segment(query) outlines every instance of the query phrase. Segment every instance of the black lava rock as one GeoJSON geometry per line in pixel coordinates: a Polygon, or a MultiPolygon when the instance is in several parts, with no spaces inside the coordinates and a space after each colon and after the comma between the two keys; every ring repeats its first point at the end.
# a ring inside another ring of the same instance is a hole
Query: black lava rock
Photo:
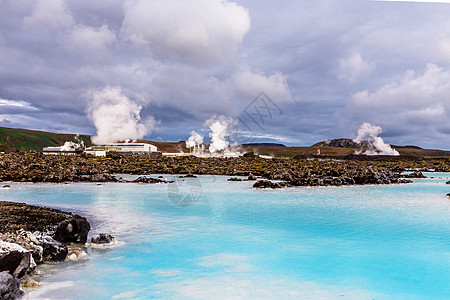
{"type": "Polygon", "coordinates": [[[86,218],[82,217],[76,214],[74,217],[61,222],[58,226],[55,233],[54,238],[58,241],[65,243],[80,243],[84,244],[87,240],[87,236],[90,229],[90,225],[86,218]]]}

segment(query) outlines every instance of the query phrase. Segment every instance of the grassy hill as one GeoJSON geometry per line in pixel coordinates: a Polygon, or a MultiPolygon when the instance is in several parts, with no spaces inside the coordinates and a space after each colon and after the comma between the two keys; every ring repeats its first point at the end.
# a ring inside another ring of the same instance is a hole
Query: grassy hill
{"type": "MultiPolygon", "coordinates": [[[[67,141],[75,141],[75,134],[58,134],[40,131],[0,127],[0,151],[29,150],[34,150],[41,151],[43,147],[52,146],[58,146],[62,145],[67,141]]],[[[91,143],[89,135],[80,135],[80,138],[84,141],[85,145],[90,146],[91,143]]]]}

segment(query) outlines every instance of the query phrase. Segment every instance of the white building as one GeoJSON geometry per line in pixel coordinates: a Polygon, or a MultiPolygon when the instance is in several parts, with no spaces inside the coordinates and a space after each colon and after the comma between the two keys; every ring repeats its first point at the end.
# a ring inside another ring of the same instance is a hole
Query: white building
{"type": "Polygon", "coordinates": [[[83,151],[75,150],[61,150],[61,147],[47,147],[43,148],[43,153],[45,155],[59,155],[70,156],[78,154],[82,152],[83,151]]]}
{"type": "Polygon", "coordinates": [[[119,152],[130,152],[134,153],[145,152],[157,152],[157,147],[151,144],[145,143],[113,143],[109,144],[105,144],[100,146],[103,147],[107,150],[119,152]]]}
{"type": "Polygon", "coordinates": [[[125,154],[125,153],[136,154],[147,154],[157,152],[157,147],[151,144],[145,143],[112,143],[108,144],[100,145],[90,147],[86,149],[85,153],[90,154],[96,156],[106,156],[106,152],[115,152],[125,154]]]}

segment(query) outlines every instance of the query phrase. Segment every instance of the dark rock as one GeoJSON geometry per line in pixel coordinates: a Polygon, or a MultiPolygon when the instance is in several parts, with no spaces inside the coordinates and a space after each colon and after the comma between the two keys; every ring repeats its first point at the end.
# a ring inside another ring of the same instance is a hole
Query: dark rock
{"type": "Polygon", "coordinates": [[[91,243],[98,244],[105,244],[112,243],[115,239],[112,235],[104,234],[105,233],[100,233],[100,234],[92,236],[91,241],[91,243]]]}
{"type": "Polygon", "coordinates": [[[52,261],[57,262],[64,261],[68,253],[68,249],[66,245],[54,239],[50,236],[45,234],[36,234],[36,237],[39,244],[43,249],[43,261],[52,261]]]}
{"type": "Polygon", "coordinates": [[[409,183],[413,183],[413,181],[408,179],[398,179],[398,181],[396,182],[403,184],[409,183]]]}
{"type": "Polygon", "coordinates": [[[248,180],[251,181],[255,181],[256,180],[256,176],[254,176],[251,172],[248,176],[248,180]]]}
{"type": "Polygon", "coordinates": [[[232,177],[227,180],[228,181],[233,181],[238,182],[239,181],[243,181],[243,179],[235,177],[232,177]]]}
{"type": "Polygon", "coordinates": [[[18,244],[0,241],[0,272],[6,271],[15,277],[19,278],[33,271],[36,265],[32,256],[30,252],[18,244]]]}
{"type": "Polygon", "coordinates": [[[98,174],[89,175],[87,178],[87,179],[92,182],[113,182],[117,181],[117,178],[114,176],[110,174],[104,173],[100,173],[98,174]]]}
{"type": "Polygon", "coordinates": [[[37,231],[43,232],[48,230],[52,231],[56,229],[57,225],[64,220],[71,216],[71,214],[59,210],[20,203],[3,201],[0,201],[0,232],[4,233],[9,232],[14,232],[21,229],[32,232],[37,231]]]}
{"type": "Polygon", "coordinates": [[[30,232],[25,231],[21,229],[16,233],[9,232],[2,235],[1,239],[6,242],[18,244],[27,250],[31,253],[35,262],[39,263],[43,262],[43,247],[39,245],[36,236],[30,232]]]}
{"type": "Polygon", "coordinates": [[[428,178],[424,175],[423,174],[423,173],[419,171],[415,171],[411,173],[405,176],[405,177],[410,178],[428,178]]]}
{"type": "Polygon", "coordinates": [[[0,272],[0,299],[5,300],[13,300],[22,299],[26,295],[25,294],[20,288],[20,281],[7,272],[0,272]]]}
{"type": "Polygon", "coordinates": [[[273,189],[282,188],[287,186],[289,185],[285,182],[274,182],[267,180],[259,180],[254,183],[253,188],[269,188],[273,189]]]}
{"type": "Polygon", "coordinates": [[[10,185],[3,185],[2,189],[3,188],[10,188],[10,185]]]}
{"type": "Polygon", "coordinates": [[[61,242],[66,243],[79,243],[84,244],[87,240],[87,236],[90,229],[90,225],[86,218],[82,217],[76,214],[74,217],[63,221],[59,224],[54,235],[54,239],[61,242]]]}
{"type": "Polygon", "coordinates": [[[244,154],[243,157],[246,158],[255,159],[260,157],[252,152],[248,152],[244,154]]]}
{"type": "Polygon", "coordinates": [[[184,176],[179,176],[179,178],[196,178],[198,177],[190,173],[184,176]]]}
{"type": "Polygon", "coordinates": [[[446,184],[450,184],[450,181],[449,181],[447,182],[446,183],[446,184]]]}
{"type": "Polygon", "coordinates": [[[450,194],[450,193],[449,193],[445,196],[450,199],[450,194]]]}
{"type": "Polygon", "coordinates": [[[156,178],[146,177],[142,176],[132,181],[135,183],[146,183],[150,184],[161,183],[170,183],[173,181],[167,181],[156,178]]]}

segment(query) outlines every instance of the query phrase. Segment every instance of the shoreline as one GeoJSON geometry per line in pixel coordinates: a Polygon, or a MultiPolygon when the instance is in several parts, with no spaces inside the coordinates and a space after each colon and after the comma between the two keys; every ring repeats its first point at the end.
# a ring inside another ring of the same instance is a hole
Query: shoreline
{"type": "Polygon", "coordinates": [[[201,158],[193,156],[185,157],[165,157],[157,158],[141,156],[119,155],[111,157],[92,157],[84,155],[68,156],[52,156],[31,152],[0,154],[0,185],[10,182],[36,182],[61,183],[84,182],[100,183],[109,182],[171,183],[160,178],[152,178],[147,176],[164,175],[185,175],[189,176],[202,175],[247,176],[249,180],[261,179],[271,181],[282,181],[286,182],[285,186],[328,186],[405,183],[400,179],[406,177],[401,174],[409,170],[444,172],[450,172],[450,158],[374,157],[343,157],[337,161],[336,157],[308,159],[299,158],[293,159],[269,159],[261,158],[251,153],[235,158],[201,158]],[[117,174],[142,176],[132,180],[127,180],[122,178],[117,174]]]}
{"type": "Polygon", "coordinates": [[[22,202],[6,201],[0,201],[0,291],[9,299],[23,299],[27,292],[41,286],[32,278],[41,273],[36,269],[38,265],[46,264],[65,263],[69,261],[85,259],[88,255],[79,247],[84,247],[90,229],[90,225],[87,219],[72,213],[44,206],[27,204],[22,202]]]}

